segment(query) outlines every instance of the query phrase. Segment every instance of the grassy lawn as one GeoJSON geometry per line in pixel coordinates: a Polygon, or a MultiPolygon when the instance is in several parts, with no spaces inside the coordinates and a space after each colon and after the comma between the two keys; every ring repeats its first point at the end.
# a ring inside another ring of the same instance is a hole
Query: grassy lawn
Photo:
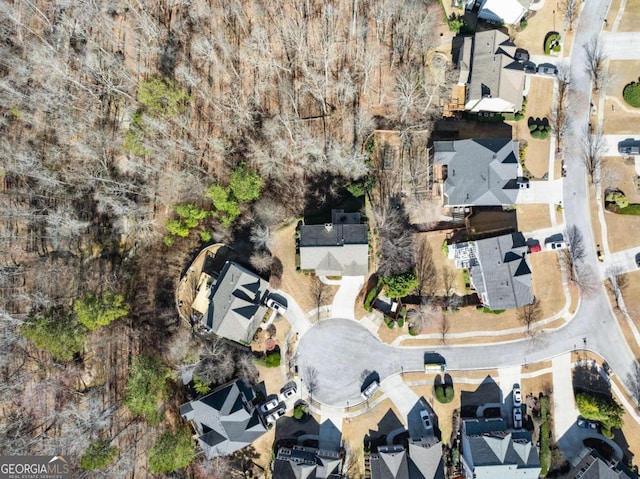
{"type": "MultiPolygon", "coordinates": [[[[633,215],[616,214],[605,211],[605,219],[607,226],[607,232],[610,250],[613,252],[620,251],[640,244],[640,218],[633,215]]],[[[618,188],[624,192],[630,203],[640,204],[640,197],[635,188],[633,181],[635,174],[635,169],[632,162],[628,162],[619,157],[605,158],[605,176],[609,177],[604,185],[618,188]]],[[[637,211],[637,206],[631,209],[637,211]]]]}
{"type": "Polygon", "coordinates": [[[515,33],[515,43],[517,46],[528,50],[531,55],[540,55],[544,54],[544,42],[545,36],[548,32],[553,30],[560,31],[563,23],[563,17],[561,11],[555,7],[555,2],[546,2],[541,10],[529,13],[528,21],[528,25],[524,31],[515,33]]]}
{"type": "Polygon", "coordinates": [[[549,214],[549,207],[545,204],[520,204],[516,206],[517,222],[519,231],[530,232],[539,229],[547,228],[552,226],[549,214]]]}
{"type": "Polygon", "coordinates": [[[632,135],[638,132],[635,126],[640,119],[640,109],[635,109],[627,104],[623,98],[623,88],[629,83],[638,80],[638,73],[640,70],[640,60],[615,60],[610,62],[609,70],[615,73],[607,89],[604,113],[603,134],[627,134],[632,135]]]}
{"type": "Polygon", "coordinates": [[[618,29],[619,32],[633,32],[638,30],[638,26],[640,23],[640,3],[636,1],[627,1],[624,14],[623,15],[620,23],[618,29]]]}

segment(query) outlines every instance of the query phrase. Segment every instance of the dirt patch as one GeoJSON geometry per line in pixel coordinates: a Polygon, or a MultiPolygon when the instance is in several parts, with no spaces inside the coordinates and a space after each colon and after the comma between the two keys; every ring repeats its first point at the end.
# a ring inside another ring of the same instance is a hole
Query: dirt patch
{"type": "MultiPolygon", "coordinates": [[[[271,249],[273,256],[278,258],[282,263],[283,269],[281,289],[291,295],[305,312],[317,307],[312,297],[311,290],[315,277],[296,270],[295,257],[295,231],[297,222],[293,222],[277,231],[274,236],[271,249]]],[[[326,285],[323,304],[331,304],[338,288],[337,286],[326,285]]]]}
{"type": "MultiPolygon", "coordinates": [[[[638,30],[638,26],[640,23],[640,3],[632,0],[628,0],[626,4],[625,10],[618,27],[618,32],[634,32],[638,30]]],[[[611,13],[614,11],[610,9],[611,13]]]]}
{"type": "Polygon", "coordinates": [[[549,206],[545,204],[520,204],[516,206],[518,230],[525,232],[531,232],[540,229],[548,228],[552,226],[549,214],[549,206]]]}
{"type": "Polygon", "coordinates": [[[609,62],[609,71],[615,72],[607,88],[604,110],[603,134],[633,134],[638,132],[635,126],[640,119],[640,110],[629,106],[624,100],[622,94],[624,87],[629,83],[638,80],[638,73],[640,70],[640,60],[615,60],[609,62]]]}
{"type": "MultiPolygon", "coordinates": [[[[638,245],[640,236],[640,217],[638,216],[616,214],[605,211],[605,219],[607,226],[607,233],[609,245],[611,252],[621,251],[638,245]]],[[[640,203],[640,194],[636,191],[633,181],[635,174],[635,169],[632,162],[623,159],[619,157],[609,157],[605,159],[605,175],[608,177],[605,185],[609,184],[618,188],[623,191],[631,203],[640,203]]]]}
{"type": "MultiPolygon", "coordinates": [[[[623,289],[623,296],[627,310],[635,323],[636,327],[640,328],[640,270],[638,270],[625,274],[626,285],[623,289]]],[[[636,356],[640,357],[640,353],[636,356]]]]}
{"type": "Polygon", "coordinates": [[[547,33],[551,31],[559,31],[563,28],[564,19],[561,11],[555,7],[555,2],[546,2],[540,11],[530,12],[527,17],[528,26],[522,32],[515,32],[515,44],[519,47],[528,50],[531,55],[540,55],[544,54],[544,40],[547,33]]]}
{"type": "MultiPolygon", "coordinates": [[[[280,367],[267,368],[261,365],[257,365],[260,381],[264,381],[265,387],[268,394],[277,394],[284,385],[285,381],[282,375],[280,367]]],[[[272,322],[276,329],[276,334],[271,338],[280,349],[284,355],[287,346],[286,341],[286,337],[290,329],[290,324],[283,317],[279,316],[272,322]]],[[[262,326],[263,330],[259,331],[256,335],[256,339],[251,344],[252,351],[259,353],[265,352],[266,348],[266,343],[269,335],[263,322],[262,326]]]]}
{"type": "Polygon", "coordinates": [[[440,275],[444,268],[448,268],[453,269],[457,272],[456,281],[454,288],[459,294],[464,294],[465,290],[465,286],[461,271],[459,270],[455,270],[455,263],[446,256],[443,252],[443,244],[447,238],[448,232],[431,232],[427,233],[420,233],[416,239],[416,243],[426,237],[433,251],[433,261],[439,276],[439,287],[437,294],[441,295],[445,293],[440,280],[440,275]]]}
{"type": "Polygon", "coordinates": [[[565,304],[565,299],[562,281],[562,276],[559,263],[558,256],[552,252],[534,254],[529,256],[532,272],[532,280],[534,296],[540,300],[542,308],[542,318],[549,317],[561,310],[565,304]]]}

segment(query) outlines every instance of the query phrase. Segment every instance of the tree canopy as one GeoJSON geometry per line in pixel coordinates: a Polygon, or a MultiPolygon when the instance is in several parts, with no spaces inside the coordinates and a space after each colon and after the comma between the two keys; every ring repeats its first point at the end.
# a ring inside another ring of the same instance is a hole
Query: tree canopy
{"type": "Polygon", "coordinates": [[[172,117],[184,110],[184,105],[189,98],[185,90],[178,84],[175,81],[157,76],[154,76],[146,80],[142,81],[138,87],[138,100],[145,108],[148,113],[153,116],[163,116],[172,117]]]}
{"type": "Polygon", "coordinates": [[[92,331],[99,327],[105,326],[122,317],[128,314],[129,310],[129,305],[125,303],[123,296],[109,291],[106,291],[97,295],[92,292],[85,294],[83,298],[74,301],[73,308],[76,314],[78,321],[89,330],[92,331]]]}
{"type": "Polygon", "coordinates": [[[153,424],[158,423],[160,419],[160,415],[158,411],[158,406],[166,398],[166,381],[170,374],[170,370],[155,357],[142,355],[134,357],[130,370],[130,376],[127,383],[127,389],[124,402],[129,408],[131,412],[142,416],[149,422],[153,424]]]}
{"type": "Polygon", "coordinates": [[[99,440],[91,443],[80,458],[80,465],[83,470],[96,470],[103,469],[110,465],[115,460],[120,450],[115,446],[110,445],[110,441],[106,440],[99,440]]]}
{"type": "Polygon", "coordinates": [[[51,310],[44,315],[38,315],[31,318],[21,326],[20,333],[25,337],[34,343],[36,347],[48,351],[55,359],[63,361],[68,361],[72,360],[75,354],[81,353],[84,349],[84,343],[87,333],[87,329],[83,326],[77,323],[76,319],[61,308],[57,308],[51,310]]]}
{"type": "Polygon", "coordinates": [[[149,452],[148,462],[150,471],[169,473],[188,466],[195,459],[195,445],[189,430],[184,428],[175,433],[167,432],[163,433],[149,452]]]}
{"type": "Polygon", "coordinates": [[[584,418],[601,422],[603,427],[608,430],[614,427],[618,428],[622,427],[623,422],[622,417],[624,413],[624,409],[614,398],[591,394],[585,392],[581,392],[576,395],[576,404],[580,413],[584,418]]]}
{"type": "Polygon", "coordinates": [[[414,271],[410,271],[399,275],[388,277],[382,277],[386,288],[387,295],[392,298],[400,298],[406,296],[416,289],[418,285],[418,280],[414,271]]]}

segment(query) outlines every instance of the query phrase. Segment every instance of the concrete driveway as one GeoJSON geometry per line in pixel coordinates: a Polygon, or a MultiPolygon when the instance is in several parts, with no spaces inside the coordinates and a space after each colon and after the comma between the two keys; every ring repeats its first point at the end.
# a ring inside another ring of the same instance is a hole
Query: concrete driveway
{"type": "Polygon", "coordinates": [[[346,276],[341,279],[339,288],[334,297],[332,308],[332,315],[338,318],[355,319],[355,302],[364,284],[364,276],[354,276],[350,277],[346,276]]]}
{"type": "Polygon", "coordinates": [[[637,45],[640,45],[640,32],[601,32],[601,39],[603,43],[604,49],[610,60],[635,60],[640,59],[640,50],[637,45]]]}
{"type": "Polygon", "coordinates": [[[519,190],[516,202],[518,204],[557,204],[562,202],[563,196],[563,179],[556,179],[558,180],[538,181],[529,181],[529,188],[519,190]]]}
{"type": "MultiPolygon", "coordinates": [[[[571,353],[566,353],[557,357],[552,360],[553,379],[553,408],[554,430],[554,437],[559,438],[565,435],[575,424],[579,413],[575,404],[573,385],[571,361],[571,353]]],[[[574,457],[576,451],[572,451],[567,457],[574,457]]]]}
{"type": "Polygon", "coordinates": [[[610,254],[605,256],[603,266],[605,275],[609,271],[615,271],[619,274],[637,271],[639,269],[636,263],[635,258],[637,254],[640,254],[640,246],[636,247],[610,254]]]}

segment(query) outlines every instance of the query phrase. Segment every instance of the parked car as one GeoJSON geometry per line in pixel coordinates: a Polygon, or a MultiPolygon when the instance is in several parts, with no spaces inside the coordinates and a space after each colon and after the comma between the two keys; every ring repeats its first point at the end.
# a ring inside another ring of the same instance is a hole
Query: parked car
{"type": "Polygon", "coordinates": [[[588,420],[584,418],[580,417],[578,417],[577,422],[577,426],[583,428],[597,430],[599,426],[599,423],[595,421],[588,420]]]}
{"type": "Polygon", "coordinates": [[[514,429],[518,429],[522,428],[522,414],[521,407],[514,407],[513,412],[513,417],[514,429]]]}
{"type": "Polygon", "coordinates": [[[422,423],[425,429],[429,430],[432,429],[431,419],[429,414],[427,410],[422,410],[421,412],[420,410],[420,415],[422,423]]]}
{"type": "Polygon", "coordinates": [[[267,402],[260,406],[260,411],[265,414],[274,409],[278,406],[279,403],[277,398],[272,398],[267,402]]]}
{"type": "Polygon", "coordinates": [[[267,299],[266,303],[267,307],[268,307],[274,310],[278,313],[282,315],[284,315],[285,314],[287,310],[286,306],[283,305],[274,299],[274,298],[271,297],[267,299]]]}
{"type": "Polygon", "coordinates": [[[530,74],[535,74],[537,70],[536,64],[532,62],[528,61],[527,61],[523,63],[523,69],[525,73],[530,74]]]}
{"type": "Polygon", "coordinates": [[[282,406],[272,412],[268,415],[265,418],[268,423],[274,423],[281,417],[286,413],[286,409],[283,403],[282,406]]]}
{"type": "Polygon", "coordinates": [[[295,382],[291,382],[287,384],[281,389],[280,393],[282,398],[284,399],[288,399],[292,397],[296,394],[297,390],[297,386],[295,382]]]}
{"type": "Polygon", "coordinates": [[[537,73],[544,75],[555,76],[557,75],[558,71],[557,67],[553,65],[547,64],[542,64],[537,66],[537,73]]]}
{"type": "Polygon", "coordinates": [[[629,155],[640,155],[640,141],[636,140],[632,138],[628,138],[618,143],[618,150],[620,154],[629,155]]]}
{"type": "Polygon", "coordinates": [[[603,361],[602,366],[603,369],[608,376],[612,376],[615,374],[611,367],[610,366],[606,361],[603,361]]]}
{"type": "Polygon", "coordinates": [[[513,405],[517,408],[520,408],[522,401],[520,386],[519,384],[514,384],[512,392],[513,405]]]}
{"type": "Polygon", "coordinates": [[[566,248],[566,243],[563,241],[550,241],[552,242],[545,243],[545,248],[548,250],[557,250],[566,248]]]}
{"type": "Polygon", "coordinates": [[[637,253],[635,257],[635,262],[637,267],[640,268],[640,253],[637,253]]]}
{"type": "Polygon", "coordinates": [[[529,52],[526,50],[521,48],[517,48],[514,57],[517,61],[526,62],[528,62],[530,58],[529,52]]]}
{"type": "Polygon", "coordinates": [[[377,391],[379,387],[379,383],[376,381],[374,381],[370,384],[362,391],[361,396],[366,400],[367,400],[377,391]]]}

